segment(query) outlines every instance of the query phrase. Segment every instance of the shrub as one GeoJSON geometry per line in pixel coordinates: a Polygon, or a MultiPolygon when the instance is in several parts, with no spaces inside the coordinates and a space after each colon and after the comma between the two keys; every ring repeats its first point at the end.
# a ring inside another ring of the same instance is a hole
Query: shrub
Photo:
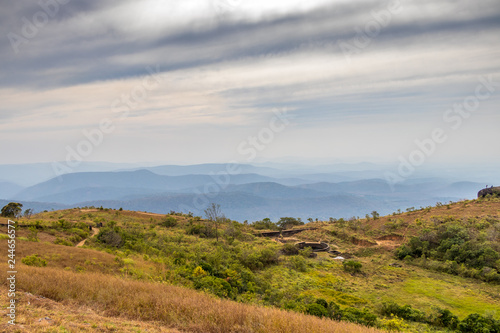
{"type": "Polygon", "coordinates": [[[389,317],[392,316],[396,316],[403,319],[416,322],[426,322],[426,314],[416,309],[413,309],[411,305],[407,305],[401,306],[393,302],[392,302],[382,304],[381,314],[389,317]]]}
{"type": "Polygon", "coordinates": [[[189,225],[186,230],[186,233],[189,235],[199,235],[203,233],[204,227],[203,225],[199,224],[195,224],[193,225],[189,225]]]}
{"type": "Polygon", "coordinates": [[[437,311],[437,315],[432,322],[433,325],[452,329],[456,329],[458,325],[459,321],[457,316],[453,315],[454,314],[450,311],[446,309],[439,309],[438,307],[437,311]]]}
{"type": "Polygon", "coordinates": [[[289,260],[290,268],[291,268],[300,272],[306,272],[307,270],[307,262],[305,258],[301,256],[291,256],[289,260]]]}
{"type": "Polygon", "coordinates": [[[23,263],[29,266],[42,267],[48,266],[47,265],[47,261],[41,258],[40,257],[38,254],[34,254],[30,256],[28,256],[26,257],[21,260],[22,262],[23,263]]]}
{"type": "Polygon", "coordinates": [[[230,298],[232,297],[233,291],[231,286],[226,280],[219,278],[211,276],[205,276],[195,282],[195,288],[203,290],[211,293],[219,297],[230,298]]]}
{"type": "Polygon", "coordinates": [[[62,238],[57,237],[55,241],[54,240],[54,244],[59,245],[70,246],[74,246],[74,244],[72,242],[62,238]]]}
{"type": "Polygon", "coordinates": [[[348,260],[343,262],[343,267],[345,271],[353,274],[360,273],[361,271],[362,265],[360,262],[352,260],[348,260]]]}
{"type": "Polygon", "coordinates": [[[254,249],[248,249],[242,253],[239,259],[241,263],[246,267],[252,270],[256,270],[261,269],[274,264],[278,263],[279,254],[277,250],[273,248],[265,248],[260,250],[254,249]]]}
{"type": "Polygon", "coordinates": [[[117,233],[117,230],[110,228],[105,228],[101,229],[97,237],[98,241],[99,241],[104,244],[111,247],[116,247],[118,248],[122,246],[124,242],[122,237],[118,231],[117,233]]]}
{"type": "Polygon", "coordinates": [[[164,217],[160,223],[160,225],[170,228],[170,227],[174,227],[177,226],[178,222],[174,217],[170,216],[166,216],[165,219],[164,217]]]}
{"type": "Polygon", "coordinates": [[[299,255],[304,256],[302,257],[307,258],[313,257],[317,254],[312,254],[314,253],[311,247],[306,247],[303,249],[299,250],[299,255]]]}
{"type": "Polygon", "coordinates": [[[391,317],[391,319],[382,319],[382,327],[388,330],[389,331],[398,331],[396,332],[402,331],[408,327],[409,326],[405,324],[404,320],[394,316],[395,317],[391,317]]]}
{"type": "Polygon", "coordinates": [[[268,218],[266,218],[260,221],[256,221],[251,224],[254,229],[259,230],[278,230],[278,226],[274,223],[268,218]]]}
{"type": "Polygon", "coordinates": [[[323,299],[319,298],[321,299],[316,299],[315,303],[322,305],[324,308],[328,309],[329,306],[327,301],[324,299],[323,299]]]}
{"type": "Polygon", "coordinates": [[[340,321],[342,318],[342,311],[339,306],[335,303],[334,302],[330,302],[328,306],[328,307],[330,318],[335,320],[340,321]]]}
{"type": "Polygon", "coordinates": [[[299,250],[295,245],[290,243],[286,243],[281,250],[281,252],[285,255],[295,255],[299,254],[299,250]]]}
{"type": "Polygon", "coordinates": [[[479,314],[474,313],[465,318],[458,326],[458,330],[461,332],[474,333],[488,333],[492,332],[495,333],[500,332],[500,322],[488,317],[485,317],[479,314]]]}
{"type": "MultiPolygon", "coordinates": [[[[500,258],[500,247],[497,242],[492,241],[492,231],[489,236],[486,230],[493,230],[500,227],[498,219],[482,220],[478,223],[475,218],[464,221],[451,217],[431,218],[435,225],[429,229],[425,229],[416,237],[412,237],[410,241],[398,248],[395,253],[396,257],[400,259],[413,258],[420,258],[424,256],[428,259],[428,268],[447,273],[480,279],[489,282],[500,282],[500,268],[497,264],[500,258]]],[[[414,264],[419,264],[419,260],[415,260],[414,264]]]]}
{"type": "Polygon", "coordinates": [[[328,317],[329,314],[327,309],[323,306],[321,304],[315,303],[311,303],[313,304],[308,304],[306,307],[306,312],[307,314],[319,317],[328,317]]]}
{"type": "Polygon", "coordinates": [[[38,231],[35,226],[30,226],[29,229],[29,233],[28,237],[27,237],[29,241],[37,242],[39,241],[38,236],[38,231]]]}
{"type": "Polygon", "coordinates": [[[194,269],[193,273],[193,277],[202,277],[208,275],[206,271],[205,270],[204,271],[202,267],[198,266],[194,269]]]}
{"type": "Polygon", "coordinates": [[[368,326],[375,326],[378,320],[377,316],[366,309],[361,310],[352,307],[348,307],[342,311],[342,320],[344,320],[368,326]]]}

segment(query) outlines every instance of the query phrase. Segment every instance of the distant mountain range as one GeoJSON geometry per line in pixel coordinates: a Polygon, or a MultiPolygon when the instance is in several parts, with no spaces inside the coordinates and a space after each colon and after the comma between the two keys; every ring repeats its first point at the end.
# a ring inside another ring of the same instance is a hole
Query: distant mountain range
{"type": "MultiPolygon", "coordinates": [[[[331,217],[343,217],[362,216],[375,210],[383,214],[410,207],[433,205],[438,201],[445,202],[468,198],[475,198],[478,191],[485,186],[481,183],[463,181],[459,182],[437,177],[419,179],[415,178],[391,187],[384,179],[366,177],[382,171],[378,170],[361,170],[371,166],[359,164],[345,177],[347,166],[343,165],[341,171],[328,173],[299,173],[298,168],[280,169],[273,167],[246,165],[229,166],[224,164],[203,164],[187,166],[175,166],[171,165],[136,168],[125,165],[105,165],[105,168],[117,167],[110,171],[78,172],[63,175],[25,187],[8,181],[0,182],[0,204],[15,200],[23,203],[25,207],[37,210],[59,209],[80,206],[97,206],[163,213],[174,211],[192,212],[196,215],[203,215],[204,208],[211,202],[219,203],[228,217],[237,220],[259,220],[266,217],[276,220],[284,216],[327,219],[331,217]],[[237,174],[226,174],[227,170],[237,170],[237,174]],[[355,178],[356,173],[366,178],[355,178]]],[[[16,177],[33,170],[33,164],[19,169],[16,177]]],[[[0,178],[11,179],[8,174],[2,173],[0,178]]],[[[0,171],[9,169],[0,165],[0,171]]],[[[98,168],[98,165],[91,166],[86,169],[98,168]]],[[[309,172],[314,170],[304,169],[302,171],[309,172]]]]}

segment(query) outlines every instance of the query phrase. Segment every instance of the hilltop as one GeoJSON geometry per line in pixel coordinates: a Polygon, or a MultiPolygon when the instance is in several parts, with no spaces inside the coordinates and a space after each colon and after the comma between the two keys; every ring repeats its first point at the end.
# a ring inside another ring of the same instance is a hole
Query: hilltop
{"type": "MultiPolygon", "coordinates": [[[[367,332],[382,329],[414,332],[466,330],[475,325],[489,326],[493,333],[500,321],[500,247],[500,199],[489,198],[444,204],[381,216],[375,211],[364,219],[313,221],[302,227],[295,218],[282,219],[279,224],[266,220],[245,224],[226,220],[218,226],[218,239],[214,223],[195,216],[172,212],[168,215],[90,207],[44,212],[19,221],[17,230],[18,286],[18,328],[28,331],[92,331],[97,330],[178,332],[330,332],[367,332]],[[293,235],[271,238],[260,236],[264,232],[294,225],[296,229],[305,229],[293,235]],[[331,252],[312,252],[310,248],[298,249],[294,244],[302,241],[329,243],[331,252]],[[75,247],[84,240],[84,247],[75,247]]],[[[0,228],[2,242],[6,243],[7,231],[5,226],[0,228]]]]}

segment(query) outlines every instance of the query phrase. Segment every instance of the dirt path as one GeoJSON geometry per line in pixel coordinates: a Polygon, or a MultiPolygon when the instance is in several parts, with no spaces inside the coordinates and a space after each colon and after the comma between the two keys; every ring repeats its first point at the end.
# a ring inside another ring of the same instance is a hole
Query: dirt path
{"type": "MultiPolygon", "coordinates": [[[[93,228],[93,233],[89,238],[92,237],[94,237],[99,232],[99,228],[93,228]]],[[[88,238],[87,237],[87,239],[85,239],[80,242],[75,246],[77,247],[81,247],[83,246],[88,238]]]]}

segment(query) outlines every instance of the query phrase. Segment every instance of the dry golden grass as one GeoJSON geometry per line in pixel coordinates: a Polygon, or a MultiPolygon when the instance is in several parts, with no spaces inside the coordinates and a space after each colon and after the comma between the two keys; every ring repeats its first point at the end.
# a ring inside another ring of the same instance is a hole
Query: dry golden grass
{"type": "Polygon", "coordinates": [[[397,219],[401,219],[406,222],[413,224],[417,218],[421,220],[429,219],[432,217],[436,217],[440,216],[444,217],[451,216],[457,218],[479,217],[492,216],[500,217],[500,199],[493,199],[489,200],[481,200],[463,201],[447,205],[447,203],[439,207],[433,207],[429,210],[420,210],[411,212],[407,212],[393,216],[391,215],[385,216],[375,220],[371,219],[366,222],[374,229],[380,228],[391,219],[392,220],[397,219]]]}
{"type": "MultiPolygon", "coordinates": [[[[28,293],[18,291],[16,299],[16,326],[0,323],[0,332],[52,332],[50,333],[63,332],[117,332],[134,333],[141,332],[164,333],[179,333],[180,331],[164,327],[157,323],[136,321],[117,317],[106,317],[96,312],[93,308],[86,306],[79,306],[64,304],[45,298],[28,293]]],[[[0,304],[6,304],[10,301],[7,296],[7,288],[1,285],[0,290],[0,304]]],[[[0,314],[5,315],[7,310],[0,310],[0,314]]]]}
{"type": "MultiPolygon", "coordinates": [[[[112,273],[118,273],[120,269],[120,265],[115,260],[116,256],[111,254],[89,249],[64,246],[42,242],[18,241],[16,243],[16,257],[20,263],[20,259],[30,255],[37,254],[47,261],[47,267],[59,268],[82,269],[89,271],[112,273]]],[[[3,249],[7,254],[7,240],[4,239],[0,241],[0,249],[3,249]]]]}
{"type": "MultiPolygon", "coordinates": [[[[318,333],[323,332],[377,332],[376,328],[368,328],[345,322],[338,322],[276,309],[252,306],[219,299],[188,289],[164,284],[127,280],[99,273],[77,273],[49,267],[39,268],[20,265],[17,277],[17,289],[43,296],[73,307],[90,307],[105,317],[117,317],[148,322],[154,322],[163,327],[188,332],[294,332],[318,333]]],[[[6,281],[7,266],[0,265],[2,281],[6,281]]]]}

